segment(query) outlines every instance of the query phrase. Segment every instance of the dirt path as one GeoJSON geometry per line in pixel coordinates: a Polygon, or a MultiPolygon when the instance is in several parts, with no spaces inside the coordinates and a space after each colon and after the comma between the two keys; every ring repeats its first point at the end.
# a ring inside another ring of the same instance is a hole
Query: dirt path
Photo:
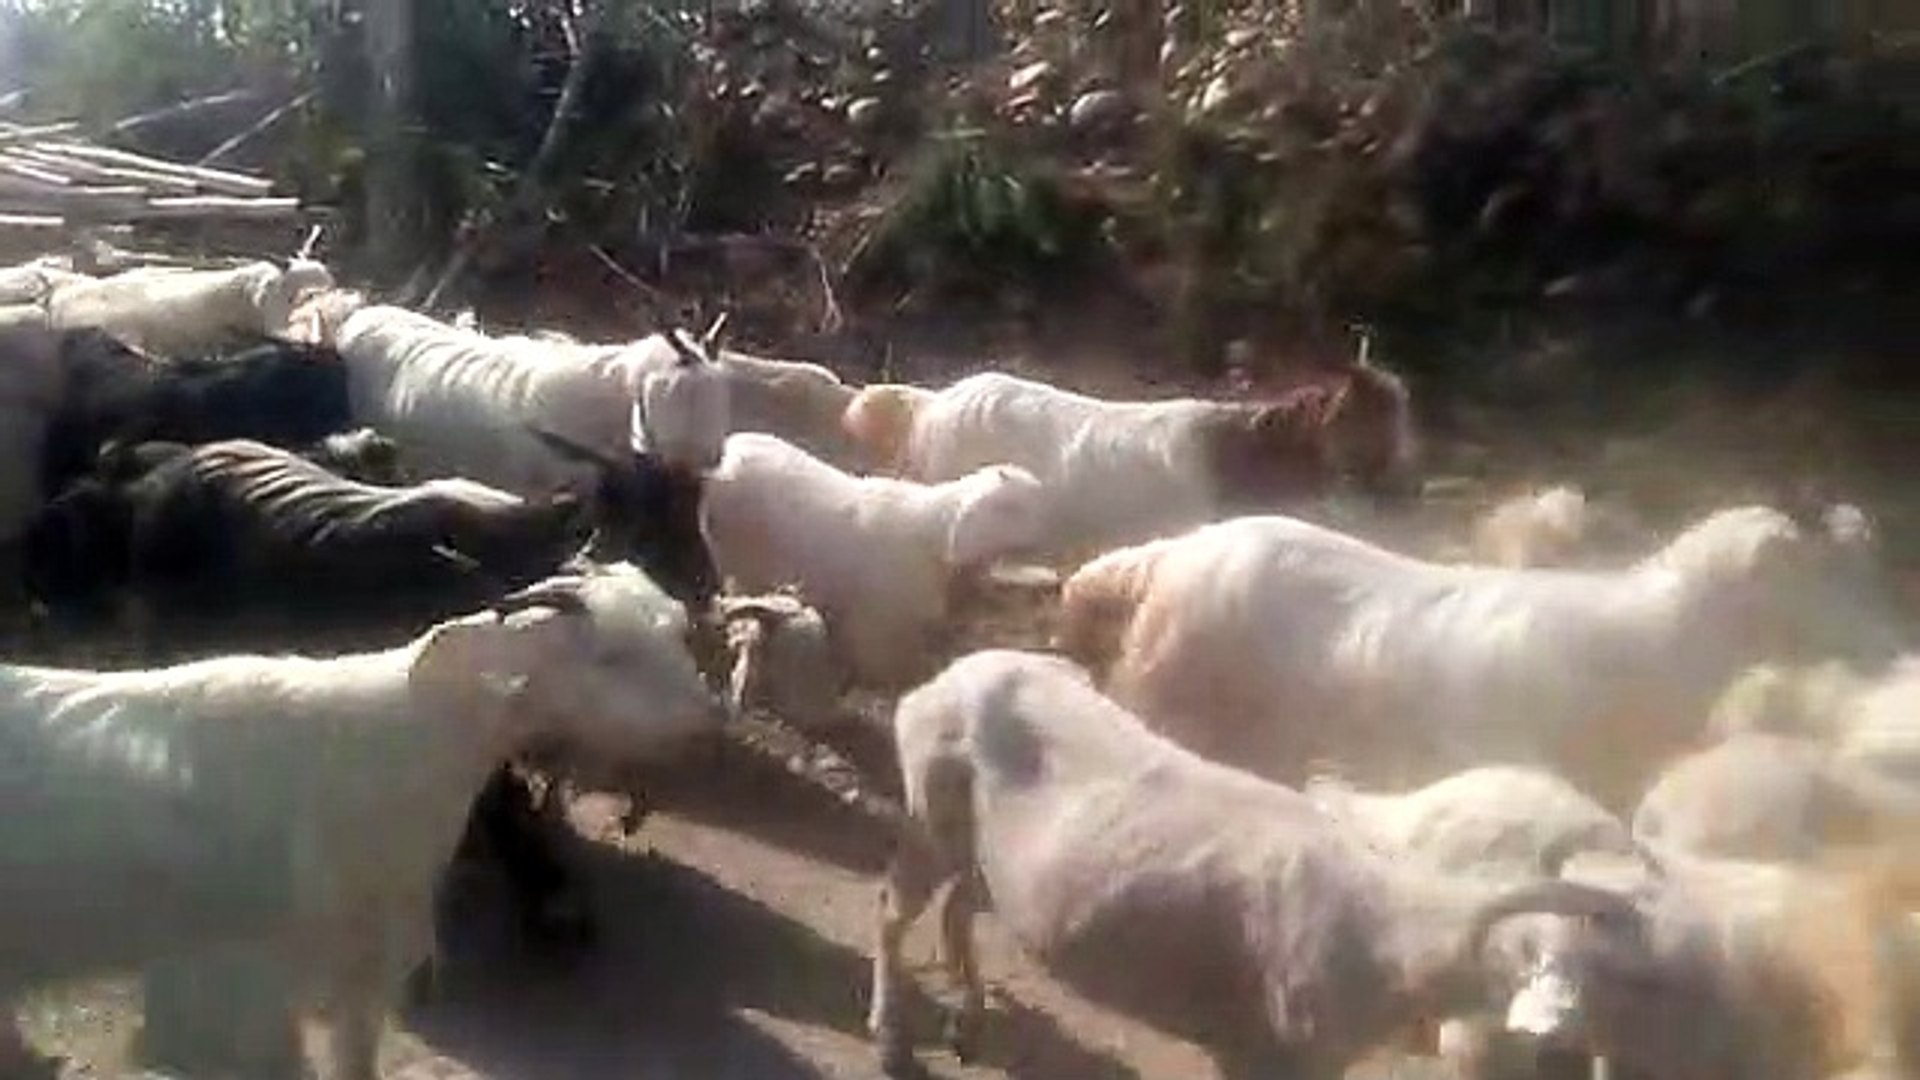
{"type": "MultiPolygon", "coordinates": [[[[437,997],[409,1013],[393,1062],[398,1080],[683,1080],[777,1080],[792,1077],[878,1077],[863,1029],[876,871],[884,848],[866,825],[767,775],[750,775],[695,804],[652,816],[625,850],[610,842],[583,843],[578,850],[605,921],[602,940],[575,964],[532,971],[495,953],[484,917],[464,922],[469,938],[454,947],[469,954],[447,976],[437,997]]],[[[979,1062],[963,1067],[941,1045],[938,1013],[923,1000],[914,1009],[929,1076],[945,1080],[1206,1077],[1211,1069],[1196,1051],[1074,1000],[1017,956],[987,917],[981,920],[982,961],[998,995],[979,1062]]],[[[926,985],[944,995],[945,983],[934,970],[931,934],[921,927],[908,946],[926,985]]],[[[576,812],[583,833],[609,832],[608,809],[585,799],[576,812]]]]}

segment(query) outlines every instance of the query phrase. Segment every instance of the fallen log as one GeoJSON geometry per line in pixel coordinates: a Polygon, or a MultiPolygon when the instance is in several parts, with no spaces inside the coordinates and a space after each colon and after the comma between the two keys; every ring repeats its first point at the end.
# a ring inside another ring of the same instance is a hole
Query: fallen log
{"type": "Polygon", "coordinates": [[[207,191],[230,196],[266,196],[270,191],[273,183],[269,179],[209,168],[173,163],[121,150],[69,141],[45,143],[35,148],[47,153],[143,170],[165,176],[191,181],[207,191]]]}
{"type": "Polygon", "coordinates": [[[7,146],[24,142],[31,142],[55,136],[64,135],[77,130],[79,123],[70,121],[31,127],[24,127],[17,125],[6,125],[4,130],[0,130],[0,146],[7,146]]]}
{"type": "Polygon", "coordinates": [[[182,178],[157,174],[148,171],[105,165],[42,151],[33,143],[6,150],[5,156],[66,177],[73,180],[141,185],[159,190],[156,194],[193,194],[200,189],[196,182],[182,178]]]}
{"type": "Polygon", "coordinates": [[[301,213],[301,202],[294,197],[244,198],[216,195],[149,198],[129,216],[135,220],[160,220],[184,218],[206,218],[232,220],[265,220],[295,217],[301,213]]]}
{"type": "Polygon", "coordinates": [[[179,103],[144,113],[124,118],[111,124],[107,130],[109,134],[118,135],[155,123],[174,119],[198,112],[244,101],[254,100],[263,96],[259,91],[241,88],[179,103]]]}

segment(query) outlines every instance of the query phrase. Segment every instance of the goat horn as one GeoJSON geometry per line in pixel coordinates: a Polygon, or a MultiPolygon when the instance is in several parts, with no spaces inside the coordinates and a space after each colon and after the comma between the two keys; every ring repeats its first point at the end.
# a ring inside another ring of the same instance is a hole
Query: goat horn
{"type": "Polygon", "coordinates": [[[681,363],[690,365],[702,363],[705,359],[700,352],[692,347],[682,338],[680,329],[675,326],[667,326],[662,331],[663,336],[679,357],[681,363]]]}
{"type": "Polygon", "coordinates": [[[431,547],[431,552],[442,560],[458,569],[468,572],[474,572],[482,570],[482,564],[477,560],[447,545],[437,544],[431,547]]]}
{"type": "Polygon", "coordinates": [[[309,260],[323,233],[323,225],[316,223],[309,230],[303,242],[293,257],[297,260],[309,260]]]}
{"type": "Polygon", "coordinates": [[[545,582],[506,595],[492,605],[492,610],[503,615],[545,605],[565,614],[586,614],[589,610],[584,598],[576,588],[570,584],[561,582],[545,582]]]}
{"type": "Polygon", "coordinates": [[[731,619],[741,617],[751,617],[757,619],[769,617],[783,617],[793,614],[792,608],[781,604],[777,599],[764,597],[731,597],[718,600],[719,612],[723,619],[731,619]]]}
{"type": "Polygon", "coordinates": [[[719,355],[719,346],[722,335],[729,320],[729,313],[723,310],[714,320],[702,338],[702,345],[707,354],[708,360],[717,360],[719,355]]]}
{"type": "Polygon", "coordinates": [[[527,430],[545,445],[564,456],[579,460],[583,459],[599,467],[607,469],[617,469],[620,465],[609,456],[597,450],[535,425],[525,425],[527,430]]]}
{"type": "Polygon", "coordinates": [[[1613,892],[1576,882],[1551,879],[1523,885],[1492,898],[1473,915],[1466,942],[1468,956],[1477,955],[1493,927],[1506,919],[1524,914],[1541,913],[1581,917],[1624,916],[1638,918],[1638,912],[1629,899],[1613,892]]]}

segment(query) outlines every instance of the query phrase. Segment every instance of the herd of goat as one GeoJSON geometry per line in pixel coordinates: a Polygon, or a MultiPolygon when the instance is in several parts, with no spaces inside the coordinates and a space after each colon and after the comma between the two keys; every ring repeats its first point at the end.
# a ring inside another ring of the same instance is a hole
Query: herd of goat
{"type": "MultiPolygon", "coordinates": [[[[877,912],[869,1027],[889,1073],[915,1064],[901,942],[936,897],[942,956],[962,992],[949,1034],[963,1055],[979,1032],[986,998],[971,933],[981,909],[1078,994],[1202,1046],[1227,1078],[1332,1078],[1381,1050],[1436,1055],[1464,1078],[1524,1062],[1659,1080],[1891,1080],[1920,1072],[1920,884],[1902,845],[1920,819],[1920,674],[1881,576],[1872,522],[1856,507],[1723,507],[1634,558],[1612,564],[1589,545],[1592,510],[1576,489],[1531,492],[1482,517],[1465,558],[1423,559],[1309,520],[1330,492],[1370,491],[1383,515],[1420,489],[1422,459],[1408,390],[1363,355],[1335,377],[1262,401],[1109,401],[994,371],[935,388],[847,384],[822,366],[751,357],[673,326],[625,344],[586,344],[555,332],[503,337],[372,301],[299,258],[226,270],[135,270],[96,280],[45,260],[0,272],[0,517],[18,641],[124,641],[104,670],[0,666],[0,1003],[76,977],[141,972],[151,1046],[222,962],[277,973],[286,989],[259,1025],[223,1018],[247,1077],[302,1067],[296,1016],[323,1015],[336,1076],[373,1080],[384,1020],[410,974],[433,959],[435,894],[455,859],[495,859],[533,936],[591,927],[549,830],[556,790],[619,790],[712,736],[771,731],[815,747],[846,720],[845,692],[887,696],[901,803],[851,783],[894,840],[877,912]],[[1045,593],[1054,633],[1047,650],[960,649],[954,627],[969,588],[992,580],[1045,593]],[[535,797],[538,772],[567,781],[535,797]]],[[[0,1077],[50,1067],[0,1024],[0,1077]]]]}

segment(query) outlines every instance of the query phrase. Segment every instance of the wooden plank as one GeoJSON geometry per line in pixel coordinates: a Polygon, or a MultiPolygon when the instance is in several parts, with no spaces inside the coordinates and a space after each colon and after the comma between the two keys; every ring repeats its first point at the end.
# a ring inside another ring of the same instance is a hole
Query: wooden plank
{"type": "Polygon", "coordinates": [[[197,183],[187,179],[140,170],[105,165],[41,151],[36,144],[27,144],[7,151],[5,156],[79,180],[120,184],[135,184],[156,190],[157,194],[191,194],[199,190],[197,183]]]}
{"type": "Polygon", "coordinates": [[[56,172],[37,166],[8,154],[0,154],[0,175],[28,181],[50,188],[61,189],[72,186],[73,182],[71,178],[56,172]]]}
{"type": "Polygon", "coordinates": [[[132,213],[133,220],[161,220],[185,218],[200,218],[235,221],[248,220],[268,220],[297,217],[302,211],[298,198],[286,197],[250,199],[217,196],[151,197],[132,213]]]}
{"type": "Polygon", "coordinates": [[[67,121],[58,123],[31,127],[24,127],[17,125],[6,125],[7,130],[0,131],[0,147],[23,142],[29,142],[66,134],[76,130],[79,126],[77,122],[67,121]]]}
{"type": "Polygon", "coordinates": [[[271,189],[272,180],[227,171],[179,164],[116,149],[69,141],[47,143],[40,147],[43,151],[116,165],[149,170],[165,175],[191,180],[203,188],[221,194],[243,196],[266,196],[271,189]]]}

